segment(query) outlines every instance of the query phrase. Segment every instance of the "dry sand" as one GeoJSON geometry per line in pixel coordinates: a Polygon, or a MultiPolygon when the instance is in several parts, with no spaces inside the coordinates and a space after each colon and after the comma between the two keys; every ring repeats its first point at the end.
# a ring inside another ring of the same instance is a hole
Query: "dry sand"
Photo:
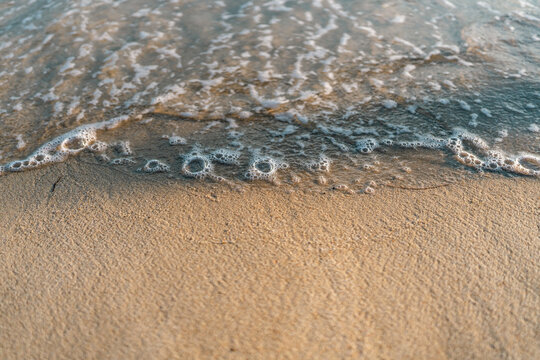
{"type": "Polygon", "coordinates": [[[217,186],[188,187],[185,183],[147,176],[128,176],[112,169],[72,160],[65,164],[0,178],[0,359],[90,359],[247,358],[486,359],[540,359],[540,229],[540,185],[539,180],[493,176],[420,192],[386,188],[373,195],[351,195],[330,191],[326,194],[290,193],[269,187],[251,188],[242,193],[217,186]]]}

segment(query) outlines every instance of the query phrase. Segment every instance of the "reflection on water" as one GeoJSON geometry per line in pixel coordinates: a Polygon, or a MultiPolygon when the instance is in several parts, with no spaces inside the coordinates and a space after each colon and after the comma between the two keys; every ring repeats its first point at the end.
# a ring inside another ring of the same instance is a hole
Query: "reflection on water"
{"type": "Polygon", "coordinates": [[[428,179],[456,173],[460,167],[538,175],[540,84],[540,8],[535,2],[522,0],[462,1],[368,1],[336,0],[204,1],[23,0],[0,3],[0,156],[7,165],[1,172],[16,171],[66,159],[69,155],[92,150],[100,160],[147,172],[170,171],[180,176],[277,179],[279,174],[293,182],[309,178],[324,183],[334,176],[344,183],[378,178],[398,179],[413,176],[428,179]],[[114,126],[90,125],[126,115],[114,126]],[[235,163],[224,164],[224,159],[234,152],[235,163]],[[201,167],[200,174],[186,169],[201,167]],[[75,140],[80,147],[66,146],[75,140]],[[27,160],[10,162],[32,154],[27,160]],[[121,148],[129,141],[130,151],[121,148]]]}

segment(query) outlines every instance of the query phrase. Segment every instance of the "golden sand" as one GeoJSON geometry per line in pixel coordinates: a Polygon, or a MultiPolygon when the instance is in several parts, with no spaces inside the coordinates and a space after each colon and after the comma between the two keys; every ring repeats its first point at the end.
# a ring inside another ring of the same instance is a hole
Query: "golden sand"
{"type": "Polygon", "coordinates": [[[539,314],[540,310],[540,186],[538,180],[492,176],[423,191],[382,188],[372,195],[350,195],[332,191],[324,193],[288,193],[275,187],[248,187],[244,193],[214,185],[189,186],[185,183],[148,176],[135,176],[73,160],[65,164],[0,178],[0,293],[0,359],[170,359],[272,358],[303,359],[363,358],[368,359],[527,359],[540,358],[539,314]]]}

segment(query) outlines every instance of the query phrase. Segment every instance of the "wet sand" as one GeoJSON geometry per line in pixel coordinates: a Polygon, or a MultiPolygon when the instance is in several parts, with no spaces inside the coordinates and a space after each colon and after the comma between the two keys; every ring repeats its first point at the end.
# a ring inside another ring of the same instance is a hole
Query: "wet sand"
{"type": "Polygon", "coordinates": [[[241,193],[221,185],[190,186],[161,177],[127,175],[112,169],[73,159],[64,164],[0,178],[0,294],[0,359],[68,358],[72,359],[271,358],[491,359],[496,358],[529,359],[540,358],[539,312],[540,308],[540,186],[538,180],[491,175],[443,187],[419,191],[384,188],[371,195],[351,195],[329,190],[325,194],[300,192],[290,194],[275,187],[252,187],[241,193]]]}

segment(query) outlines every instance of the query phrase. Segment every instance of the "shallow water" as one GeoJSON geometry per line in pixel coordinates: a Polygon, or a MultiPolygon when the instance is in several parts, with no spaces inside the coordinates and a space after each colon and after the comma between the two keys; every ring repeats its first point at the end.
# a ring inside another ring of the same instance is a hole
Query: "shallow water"
{"type": "Polygon", "coordinates": [[[451,1],[351,1],[343,0],[201,1],[23,0],[0,2],[0,160],[0,175],[44,166],[77,155],[124,169],[152,174],[162,172],[174,177],[228,181],[265,180],[277,183],[333,185],[343,189],[356,188],[369,192],[379,183],[436,184],[474,172],[490,171],[535,176],[540,176],[540,81],[540,5],[533,0],[451,1]]]}

